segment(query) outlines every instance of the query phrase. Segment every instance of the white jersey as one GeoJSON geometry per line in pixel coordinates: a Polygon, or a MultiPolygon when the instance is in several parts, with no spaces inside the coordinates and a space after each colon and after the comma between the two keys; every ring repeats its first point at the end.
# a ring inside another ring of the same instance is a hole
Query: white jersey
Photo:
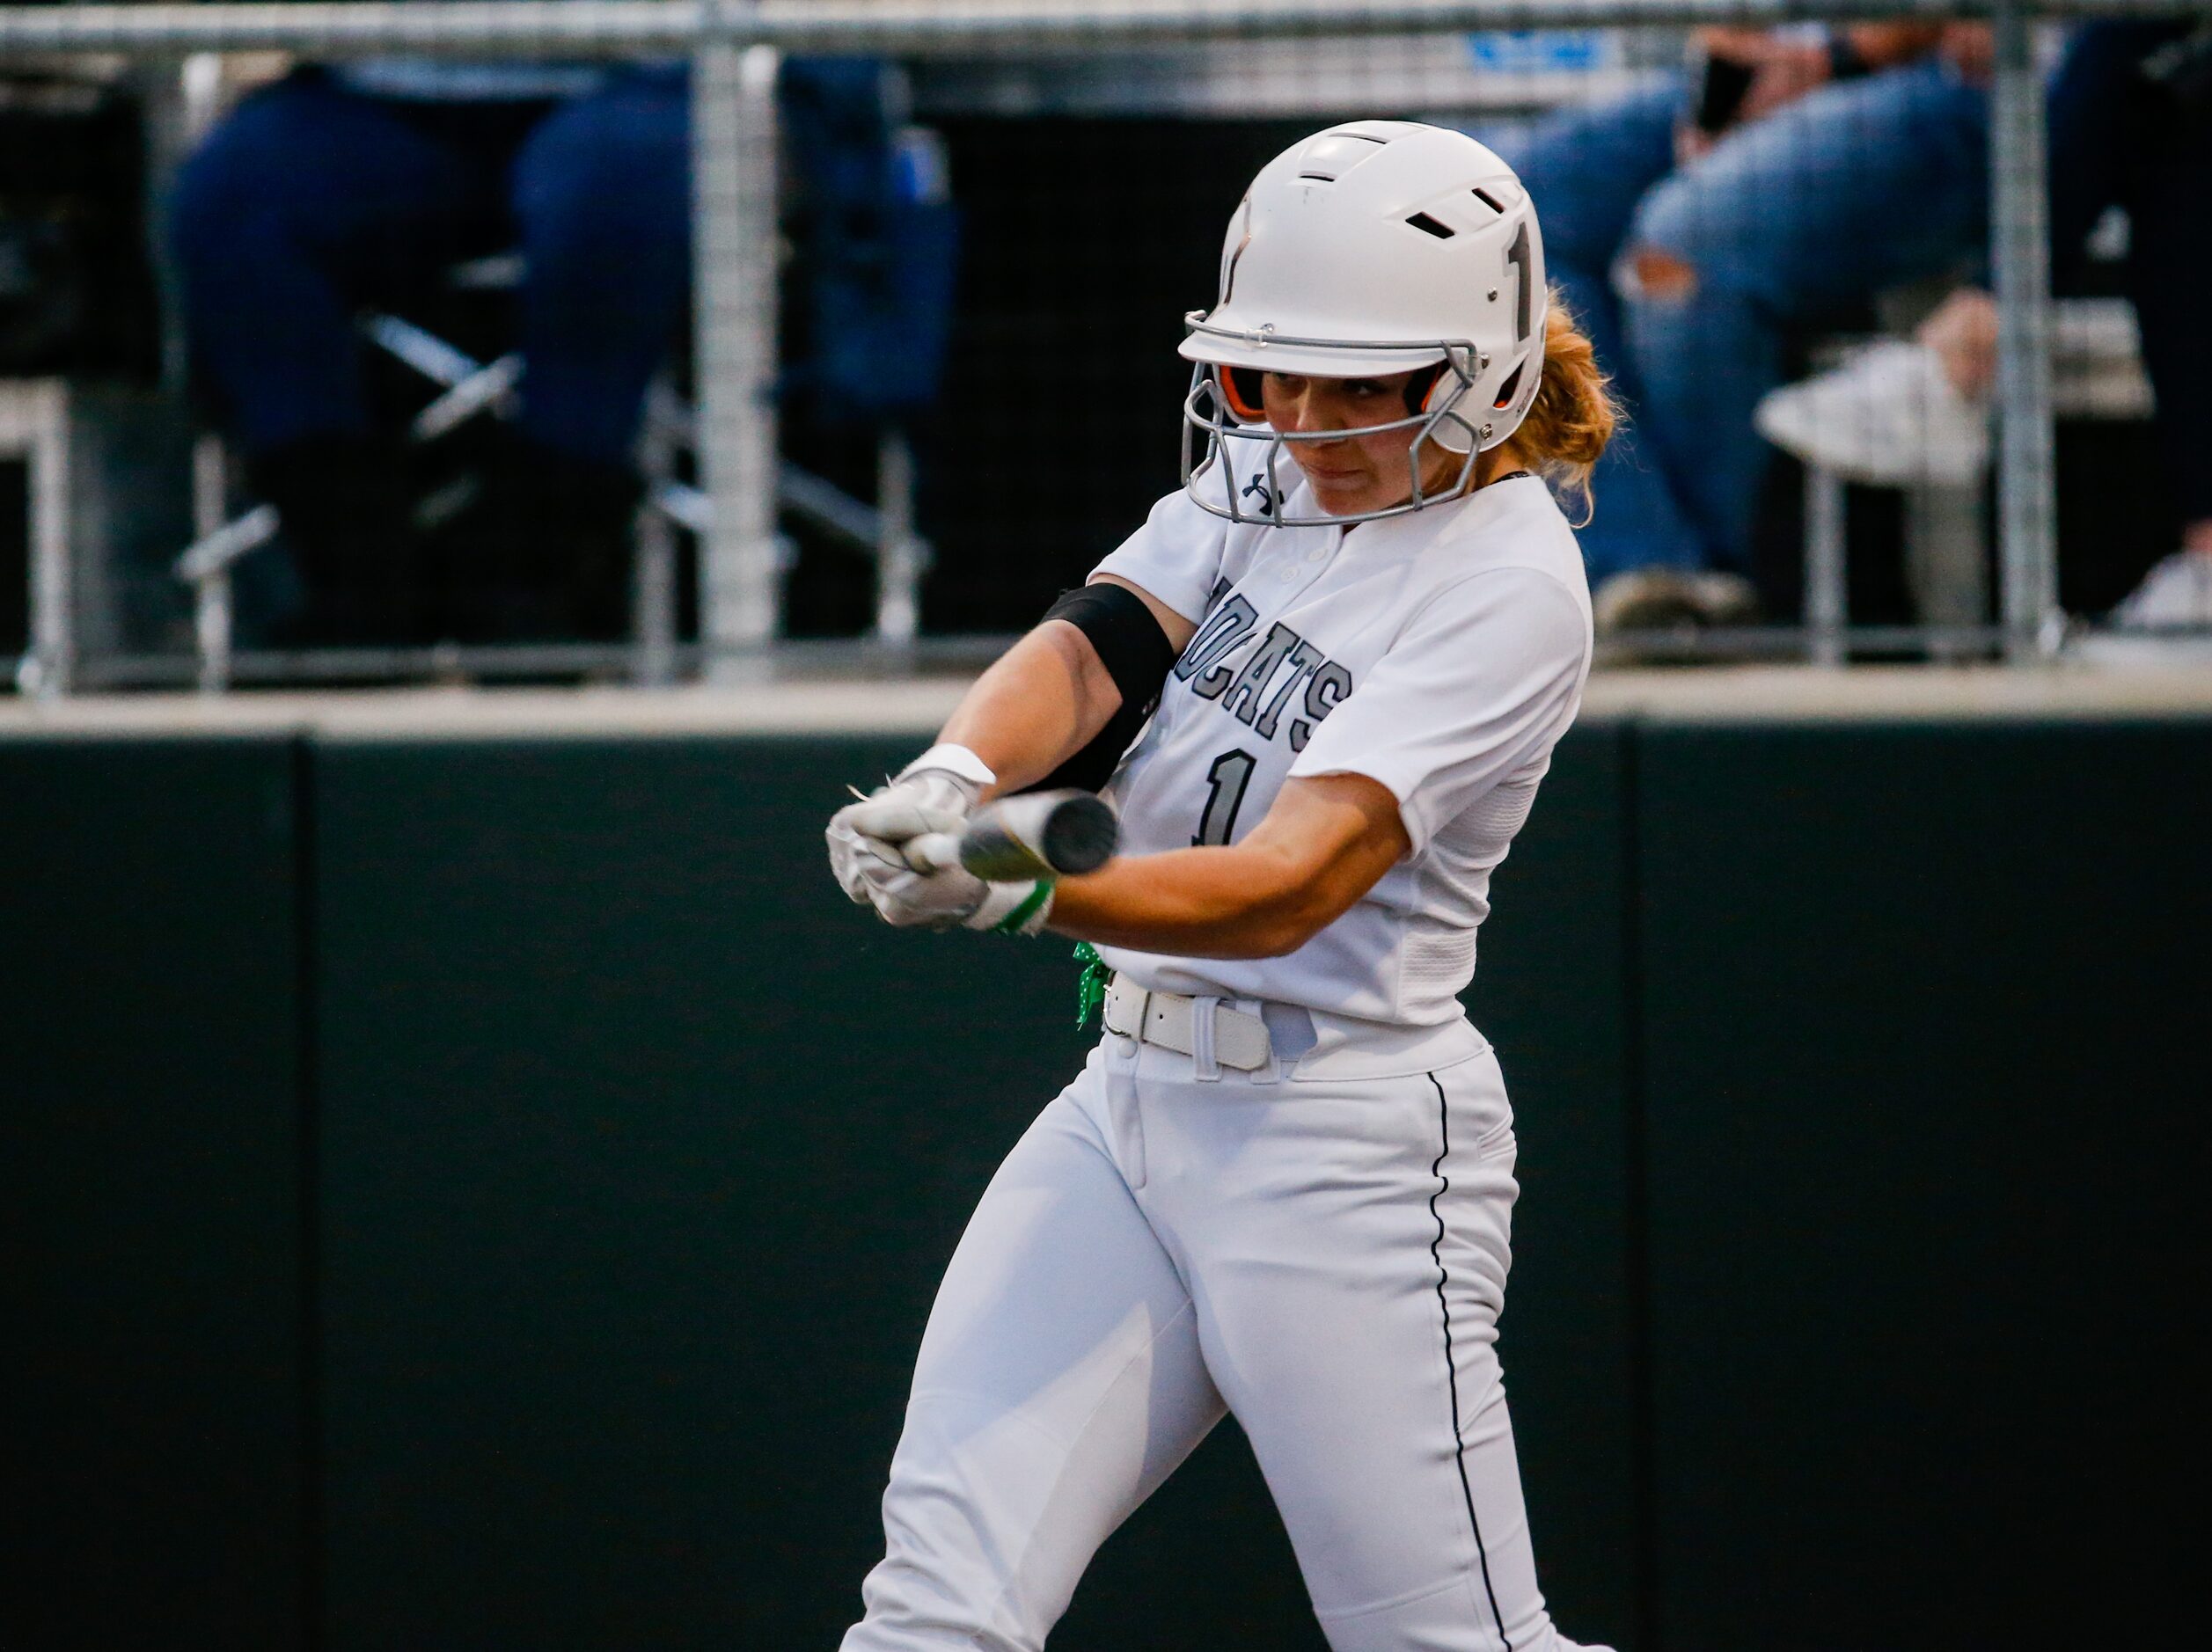
{"type": "MultiPolygon", "coordinates": [[[[1239,842],[1267,813],[1285,778],[1353,771],[1376,779],[1397,799],[1412,852],[1337,920],[1288,956],[1246,961],[1198,959],[1102,947],[1106,962],[1147,989],[1300,1005],[1315,1014],[1324,1047],[1362,1039],[1333,1019],[1408,1029],[1462,1024],[1457,997],[1470,981],[1491,875],[1527,815],[1554,746],[1573,720],[1589,668],[1593,640],[1586,579],[1573,533],[1539,479],[1505,479],[1450,503],[1347,528],[1235,525],[1204,512],[1181,491],[1159,501],[1143,526],[1097,567],[1140,587],[1199,626],[1167,682],[1158,709],[1108,788],[1120,810],[1126,853],[1239,842]]],[[[1301,479],[1285,503],[1290,514],[1320,514],[1301,479]]],[[[1247,494],[1266,499],[1258,477],[1247,494]]]]}

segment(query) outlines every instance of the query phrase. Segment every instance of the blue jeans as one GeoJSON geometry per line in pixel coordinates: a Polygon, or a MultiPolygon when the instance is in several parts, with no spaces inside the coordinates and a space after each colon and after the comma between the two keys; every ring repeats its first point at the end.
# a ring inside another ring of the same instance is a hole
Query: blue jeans
{"type": "Polygon", "coordinates": [[[519,301],[523,432],[546,449],[607,465],[629,464],[646,390],[681,324],[689,278],[688,85],[681,70],[635,69],[613,75],[600,90],[561,102],[450,104],[364,95],[311,69],[247,98],[180,169],[168,228],[181,279],[185,323],[197,371],[219,399],[226,424],[253,455],[311,439],[362,435],[369,428],[353,318],[359,309],[436,289],[443,269],[458,259],[518,245],[527,264],[519,301]]]}
{"type": "Polygon", "coordinates": [[[1687,94],[1678,77],[1617,102],[1564,112],[1549,118],[1520,142],[1501,141],[1497,147],[1530,190],[1540,213],[1547,274],[1593,348],[1629,417],[1596,466],[1592,485],[1593,515],[1578,535],[1593,584],[1613,573],[1644,566],[1701,567],[1707,560],[1704,548],[1676,501],[1673,482],[1646,448],[1641,393],[1625,341],[1620,303],[1610,276],[1640,200],[1674,165],[1674,135],[1687,94]]]}
{"type": "Polygon", "coordinates": [[[1751,425],[1756,402],[1783,380],[1788,335],[1899,283],[1942,272],[1977,255],[1986,242],[1988,95],[1934,60],[1822,88],[1757,122],[1729,132],[1703,157],[1675,169],[1672,130],[1683,100],[1679,84],[1547,122],[1533,134],[1519,162],[1545,223],[1548,263],[1617,382],[1640,429],[1595,479],[1599,514],[1583,537],[1593,577],[1650,563],[1747,568],[1750,532],[1769,450],[1751,425]],[[1637,253],[1665,253],[1689,270],[1686,282],[1645,288],[1631,278],[1637,253]]]}

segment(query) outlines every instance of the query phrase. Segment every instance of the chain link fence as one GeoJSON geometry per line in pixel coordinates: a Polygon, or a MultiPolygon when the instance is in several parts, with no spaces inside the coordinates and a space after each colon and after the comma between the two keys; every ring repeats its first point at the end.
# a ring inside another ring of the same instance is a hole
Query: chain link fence
{"type": "Polygon", "coordinates": [[[0,7],[0,117],[33,122],[22,152],[75,152],[54,112],[79,93],[127,112],[139,170],[104,185],[138,215],[143,291],[84,303],[89,278],[141,255],[87,237],[94,185],[0,176],[0,458],[23,461],[22,688],[42,693],[179,681],[604,676],[648,683],[982,658],[1111,547],[1176,481],[1180,318],[1211,301],[1221,228],[1250,173],[1291,140],[1341,118],[1388,115],[1459,126],[1516,162],[1543,210],[1553,278],[1589,330],[1632,415],[1584,537],[1611,658],[2041,658],[2083,641],[2191,647],[2189,611],[2138,600],[2211,520],[2197,325],[2172,301],[2205,233],[2212,51],[2203,4],[1755,4],[1755,0],[1093,0],[1088,4],[423,0],[421,4],[0,7]]]}

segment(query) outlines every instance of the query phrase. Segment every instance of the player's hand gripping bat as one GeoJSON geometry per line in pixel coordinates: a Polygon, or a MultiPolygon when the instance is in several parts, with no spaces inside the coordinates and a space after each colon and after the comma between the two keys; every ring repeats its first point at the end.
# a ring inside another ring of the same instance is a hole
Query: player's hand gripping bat
{"type": "Polygon", "coordinates": [[[983,806],[958,834],[934,833],[917,837],[905,845],[905,858],[918,871],[931,872],[958,866],[985,881],[1001,882],[1088,873],[1112,858],[1118,846],[1118,821],[1111,807],[1091,793],[1073,789],[1021,794],[983,806]]]}

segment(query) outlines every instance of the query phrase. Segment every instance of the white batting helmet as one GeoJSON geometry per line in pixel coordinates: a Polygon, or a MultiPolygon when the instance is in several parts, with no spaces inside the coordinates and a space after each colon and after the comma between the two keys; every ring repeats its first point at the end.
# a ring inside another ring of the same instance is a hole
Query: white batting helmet
{"type": "Polygon", "coordinates": [[[1523,420],[1542,379],[1547,296],[1540,230],[1528,194],[1508,165],[1479,142],[1456,131],[1414,122],[1364,120],[1336,126],[1295,144],[1261,170],[1231,220],[1221,258],[1219,299],[1212,311],[1190,312],[1181,355],[1196,364],[1184,417],[1205,437],[1196,458],[1186,428],[1184,482],[1202,508],[1229,519],[1296,526],[1398,515],[1459,493],[1479,452],[1505,441],[1523,420]],[[1325,377],[1372,377],[1433,368],[1410,381],[1406,417],[1367,430],[1418,427],[1409,457],[1412,490],[1408,502],[1375,513],[1290,520],[1275,514],[1284,493],[1274,479],[1285,442],[1340,439],[1343,432],[1276,433],[1265,429],[1257,381],[1265,370],[1325,377]],[[1260,510],[1241,503],[1232,464],[1222,462],[1226,443],[1264,443],[1270,498],[1260,510]],[[1420,461],[1429,443],[1466,457],[1449,488],[1423,495],[1420,461]]]}

